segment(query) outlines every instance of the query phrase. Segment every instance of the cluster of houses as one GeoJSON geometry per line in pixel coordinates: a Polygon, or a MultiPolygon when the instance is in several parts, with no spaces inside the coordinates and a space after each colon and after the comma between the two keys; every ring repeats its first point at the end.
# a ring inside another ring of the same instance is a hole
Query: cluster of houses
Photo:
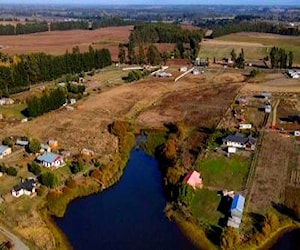
{"type": "Polygon", "coordinates": [[[299,79],[300,77],[300,70],[289,70],[286,72],[288,76],[294,79],[299,79]]]}

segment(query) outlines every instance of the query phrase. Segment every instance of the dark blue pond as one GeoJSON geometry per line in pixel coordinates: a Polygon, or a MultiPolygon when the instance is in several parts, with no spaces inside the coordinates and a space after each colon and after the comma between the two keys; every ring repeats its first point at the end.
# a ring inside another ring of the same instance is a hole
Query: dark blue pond
{"type": "Polygon", "coordinates": [[[298,229],[286,233],[281,237],[279,239],[275,244],[275,245],[271,247],[271,250],[293,250],[300,249],[300,229],[298,229]]]}
{"type": "Polygon", "coordinates": [[[77,200],[71,203],[68,208],[64,217],[55,221],[68,238],[74,249],[83,250],[89,249],[114,250],[148,250],[184,250],[195,249],[190,243],[182,234],[174,223],[167,220],[163,212],[166,202],[163,193],[160,173],[156,159],[145,154],[142,150],[134,149],[131,154],[123,175],[121,179],[116,185],[101,193],[77,200]]]}

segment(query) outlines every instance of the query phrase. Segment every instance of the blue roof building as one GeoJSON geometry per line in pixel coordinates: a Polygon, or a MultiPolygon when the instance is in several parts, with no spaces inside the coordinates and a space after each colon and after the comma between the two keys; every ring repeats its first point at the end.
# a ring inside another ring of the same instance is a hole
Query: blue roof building
{"type": "Polygon", "coordinates": [[[45,152],[43,155],[37,157],[37,161],[41,162],[45,167],[56,167],[56,168],[63,164],[63,157],[60,155],[52,153],[45,152]]]}
{"type": "Polygon", "coordinates": [[[245,199],[242,195],[236,194],[234,197],[232,202],[230,211],[231,215],[228,219],[227,224],[227,226],[233,227],[234,228],[239,229],[241,223],[243,210],[244,209],[245,199]]]}
{"type": "Polygon", "coordinates": [[[231,207],[230,212],[231,212],[231,216],[242,217],[243,209],[244,209],[245,199],[242,195],[238,194],[234,196],[231,207]]]}

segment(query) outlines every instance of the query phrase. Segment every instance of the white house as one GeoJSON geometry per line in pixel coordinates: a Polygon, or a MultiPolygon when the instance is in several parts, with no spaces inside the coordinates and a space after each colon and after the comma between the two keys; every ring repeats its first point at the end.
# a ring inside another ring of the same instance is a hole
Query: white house
{"type": "Polygon", "coordinates": [[[48,168],[53,167],[57,168],[61,166],[64,162],[63,157],[60,155],[52,153],[45,152],[43,155],[37,157],[37,161],[41,163],[44,166],[48,168]]]}
{"type": "Polygon", "coordinates": [[[0,145],[0,159],[3,159],[3,157],[8,155],[12,153],[12,149],[9,147],[4,145],[0,145]]]}
{"type": "Polygon", "coordinates": [[[181,66],[183,67],[180,67],[179,71],[182,72],[186,72],[187,71],[187,67],[185,66],[181,66]]]}
{"type": "Polygon", "coordinates": [[[250,136],[246,137],[237,133],[238,134],[234,134],[230,135],[223,139],[223,143],[228,147],[243,148],[243,149],[254,150],[256,146],[256,139],[250,136]]]}
{"type": "Polygon", "coordinates": [[[253,125],[249,124],[240,123],[239,125],[239,129],[250,129],[253,127],[251,126],[253,125]]]}
{"type": "Polygon", "coordinates": [[[37,183],[35,179],[31,178],[30,178],[26,180],[21,182],[21,183],[13,188],[11,192],[14,197],[19,197],[23,195],[27,195],[29,196],[35,193],[36,193],[36,189],[37,183]]]}

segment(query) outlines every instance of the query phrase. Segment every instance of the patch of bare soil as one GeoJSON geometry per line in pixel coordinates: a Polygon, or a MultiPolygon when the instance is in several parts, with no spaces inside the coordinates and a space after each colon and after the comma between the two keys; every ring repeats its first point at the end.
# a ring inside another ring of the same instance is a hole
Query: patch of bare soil
{"type": "Polygon", "coordinates": [[[294,145],[290,138],[275,132],[266,132],[266,133],[263,139],[262,146],[256,166],[255,175],[249,202],[249,210],[253,212],[263,212],[274,203],[282,203],[284,200],[284,196],[285,188],[288,182],[288,173],[290,157],[293,153],[294,145]]]}

